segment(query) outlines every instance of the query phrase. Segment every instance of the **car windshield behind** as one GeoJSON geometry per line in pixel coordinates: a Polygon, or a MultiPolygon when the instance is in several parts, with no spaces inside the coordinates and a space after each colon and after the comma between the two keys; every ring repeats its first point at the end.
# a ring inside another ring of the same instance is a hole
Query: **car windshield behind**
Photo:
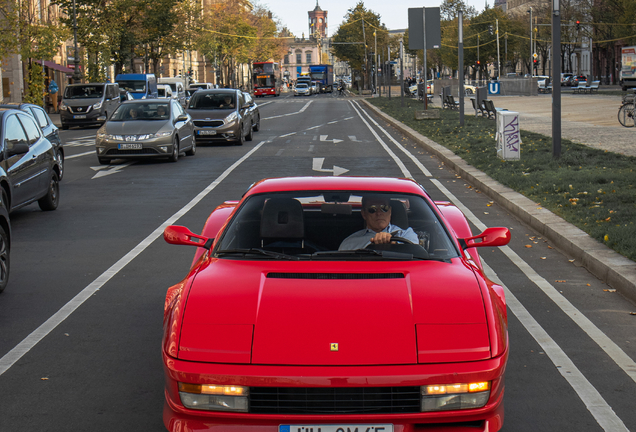
{"type": "Polygon", "coordinates": [[[78,86],[68,86],[65,91],[64,96],[65,99],[77,99],[98,98],[102,98],[104,90],[104,85],[82,85],[78,86]]]}
{"type": "Polygon", "coordinates": [[[189,107],[191,109],[235,109],[235,95],[228,93],[216,93],[198,92],[193,95],[189,107]]]}
{"type": "Polygon", "coordinates": [[[146,92],[146,82],[143,80],[127,80],[125,81],[118,81],[119,87],[130,92],[146,92]]]}
{"type": "Polygon", "coordinates": [[[120,121],[143,120],[165,120],[169,119],[169,103],[155,103],[127,103],[119,106],[109,121],[120,121]]]}
{"type": "Polygon", "coordinates": [[[214,253],[221,258],[336,260],[399,260],[428,259],[445,261],[458,256],[458,252],[446,230],[426,200],[422,196],[390,193],[374,193],[350,191],[307,192],[303,191],[252,195],[242,204],[215,248],[214,253]],[[367,212],[381,211],[391,217],[388,228],[393,235],[403,234],[405,240],[385,245],[368,245],[368,239],[352,247],[351,234],[365,235],[365,223],[361,211],[364,196],[367,212]],[[385,205],[370,206],[371,199],[382,201],[385,205]]]}

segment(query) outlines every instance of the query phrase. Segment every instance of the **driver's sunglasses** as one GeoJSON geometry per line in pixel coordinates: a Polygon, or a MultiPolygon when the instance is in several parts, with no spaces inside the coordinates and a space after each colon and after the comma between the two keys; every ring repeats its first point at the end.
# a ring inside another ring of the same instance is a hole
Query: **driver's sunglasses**
{"type": "Polygon", "coordinates": [[[388,205],[383,205],[375,206],[377,205],[374,205],[367,207],[366,210],[369,214],[373,214],[377,212],[378,210],[382,210],[382,212],[386,213],[390,211],[391,207],[388,205]]]}

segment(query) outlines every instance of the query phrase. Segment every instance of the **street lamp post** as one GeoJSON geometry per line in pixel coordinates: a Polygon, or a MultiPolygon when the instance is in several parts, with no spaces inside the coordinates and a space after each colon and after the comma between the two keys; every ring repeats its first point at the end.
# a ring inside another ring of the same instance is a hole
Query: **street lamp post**
{"type": "Polygon", "coordinates": [[[79,56],[77,40],[77,26],[76,11],[76,7],[75,0],[73,0],[73,18],[74,40],[74,65],[73,82],[78,84],[81,80],[81,74],[79,70],[79,56]]]}
{"type": "Polygon", "coordinates": [[[534,61],[533,54],[533,39],[532,35],[533,31],[532,12],[532,7],[529,7],[531,8],[527,11],[530,15],[530,61],[529,65],[530,71],[530,77],[534,76],[533,75],[533,59],[534,61]]]}

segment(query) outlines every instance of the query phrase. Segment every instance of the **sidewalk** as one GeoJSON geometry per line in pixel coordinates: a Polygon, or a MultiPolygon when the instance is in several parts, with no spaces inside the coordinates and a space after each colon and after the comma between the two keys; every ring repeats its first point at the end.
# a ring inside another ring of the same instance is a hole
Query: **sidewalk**
{"type": "MultiPolygon", "coordinates": [[[[632,302],[636,303],[636,263],[591,238],[588,234],[544,208],[537,207],[536,203],[513,190],[502,185],[468,164],[449,150],[382,112],[362,98],[358,99],[368,107],[396,128],[428,151],[434,154],[447,166],[454,170],[470,183],[529,226],[565,254],[580,263],[591,273],[615,289],[632,302]]],[[[605,102],[603,96],[595,95],[572,95],[576,100],[565,102],[566,95],[562,95],[562,106],[567,107],[562,110],[563,117],[570,116],[571,120],[562,120],[562,137],[595,147],[632,155],[636,155],[633,148],[636,143],[636,128],[627,128],[598,124],[608,121],[609,114],[605,112],[608,108],[590,110],[589,99],[587,105],[579,96],[588,96],[601,105],[613,106],[611,113],[617,113],[620,96],[616,97],[610,96],[605,102]],[[590,120],[588,116],[597,117],[590,120]]],[[[523,139],[523,130],[529,130],[551,136],[551,97],[492,97],[497,107],[519,110],[523,139]]],[[[465,113],[474,112],[469,98],[470,107],[466,107],[465,113]]]]}

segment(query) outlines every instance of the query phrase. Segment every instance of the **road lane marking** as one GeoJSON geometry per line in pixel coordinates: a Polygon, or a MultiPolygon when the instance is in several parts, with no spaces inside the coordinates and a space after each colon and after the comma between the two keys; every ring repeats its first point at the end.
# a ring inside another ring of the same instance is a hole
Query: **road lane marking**
{"type": "Polygon", "coordinates": [[[401,160],[388,146],[380,137],[359,112],[356,106],[349,101],[359,117],[367,127],[372,133],[381,145],[385,150],[391,157],[398,166],[402,172],[404,178],[413,179],[412,175],[401,160]]]}
{"type": "Polygon", "coordinates": [[[334,165],[332,169],[326,169],[322,167],[324,163],[325,158],[313,158],[312,167],[312,171],[323,172],[329,172],[333,173],[333,176],[338,176],[345,173],[350,170],[334,165]]]}
{"type": "Polygon", "coordinates": [[[65,160],[76,158],[88,155],[95,155],[95,151],[88,151],[90,152],[86,152],[68,156],[65,156],[65,160]]]}
{"type": "Polygon", "coordinates": [[[285,135],[281,135],[280,138],[288,137],[289,136],[294,135],[298,132],[291,132],[293,133],[289,133],[285,135]]]}
{"type": "Polygon", "coordinates": [[[271,141],[261,141],[260,143],[229,167],[215,180],[187,204],[163,223],[142,241],[86,287],[54,314],[0,359],[0,376],[2,375],[76,310],[97,291],[146,249],[158,238],[162,235],[165,228],[173,224],[202,200],[213,190],[233,171],[266,143],[271,141]]]}
{"type": "Polygon", "coordinates": [[[295,115],[302,113],[306,110],[313,101],[308,101],[299,111],[295,112],[286,114],[274,116],[262,118],[261,120],[266,120],[278,118],[295,115]]]}
{"type": "Polygon", "coordinates": [[[390,139],[400,150],[402,150],[409,159],[421,170],[424,175],[428,177],[432,177],[432,175],[424,165],[412,154],[402,145],[401,145],[383,128],[363,109],[360,106],[357,101],[355,103],[360,109],[378,129],[380,129],[384,135],[390,139]]]}

